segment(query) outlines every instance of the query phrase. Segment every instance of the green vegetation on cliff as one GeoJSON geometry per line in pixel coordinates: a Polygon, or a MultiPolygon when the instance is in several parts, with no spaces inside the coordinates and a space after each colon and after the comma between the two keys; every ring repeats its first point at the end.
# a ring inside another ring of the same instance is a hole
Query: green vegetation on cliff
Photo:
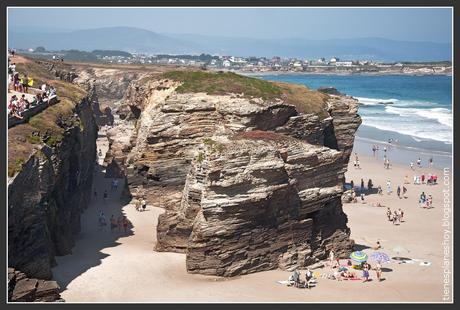
{"type": "Polygon", "coordinates": [[[171,79],[181,82],[181,85],[175,90],[179,93],[185,93],[204,92],[210,95],[221,95],[233,93],[242,94],[247,98],[260,98],[267,100],[282,99],[288,104],[295,105],[298,111],[302,113],[313,113],[319,115],[320,119],[328,116],[325,108],[325,104],[328,96],[317,91],[313,91],[302,85],[274,82],[264,80],[240,75],[230,72],[184,71],[183,71],[170,71],[162,74],[162,78],[171,79]]]}
{"type": "Polygon", "coordinates": [[[86,91],[74,84],[59,80],[55,77],[43,66],[33,61],[27,61],[17,65],[18,72],[27,73],[29,77],[34,79],[34,87],[40,87],[41,84],[46,83],[55,87],[57,91],[59,102],[49,107],[42,112],[30,118],[29,122],[18,125],[8,130],[8,175],[13,176],[16,172],[20,171],[23,163],[25,163],[34,150],[39,149],[43,141],[50,146],[54,146],[62,140],[64,136],[65,128],[59,126],[59,122],[71,119],[75,112],[75,106],[87,95],[86,91]]]}

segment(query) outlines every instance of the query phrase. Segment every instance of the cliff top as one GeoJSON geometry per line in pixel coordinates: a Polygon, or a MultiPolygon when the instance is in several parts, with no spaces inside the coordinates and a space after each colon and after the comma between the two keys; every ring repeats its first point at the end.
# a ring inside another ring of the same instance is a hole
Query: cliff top
{"type": "Polygon", "coordinates": [[[60,80],[49,72],[46,67],[32,60],[21,57],[16,57],[11,61],[16,63],[16,69],[21,75],[26,74],[34,80],[34,87],[39,87],[44,83],[54,86],[58,94],[59,102],[49,107],[42,112],[30,118],[28,122],[8,129],[8,176],[12,177],[16,172],[20,171],[23,163],[25,163],[34,150],[38,149],[45,143],[49,146],[54,146],[62,139],[65,129],[58,125],[59,121],[68,118],[74,114],[75,105],[83,99],[87,95],[86,91],[74,84],[60,80]]]}
{"type": "Polygon", "coordinates": [[[321,119],[327,117],[326,106],[328,95],[308,89],[306,86],[286,83],[267,81],[256,78],[239,75],[231,72],[212,72],[183,70],[185,71],[171,71],[163,73],[161,77],[178,81],[182,83],[176,90],[179,93],[189,93],[204,92],[210,95],[221,95],[233,93],[242,94],[247,98],[261,98],[265,100],[271,100],[282,99],[285,103],[295,105],[299,113],[313,113],[319,115],[321,119]]]}

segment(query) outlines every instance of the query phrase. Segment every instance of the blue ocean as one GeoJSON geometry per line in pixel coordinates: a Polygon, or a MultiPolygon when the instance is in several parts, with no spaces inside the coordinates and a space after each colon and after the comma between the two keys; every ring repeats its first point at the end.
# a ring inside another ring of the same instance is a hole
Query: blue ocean
{"type": "Polygon", "coordinates": [[[325,75],[281,74],[279,75],[258,75],[256,76],[268,80],[279,81],[302,84],[312,89],[331,86],[343,93],[354,97],[360,101],[359,113],[363,121],[357,133],[357,137],[384,142],[391,140],[399,145],[414,148],[451,153],[453,136],[452,131],[453,127],[452,110],[452,76],[423,76],[389,75],[380,76],[362,75],[325,75]]]}

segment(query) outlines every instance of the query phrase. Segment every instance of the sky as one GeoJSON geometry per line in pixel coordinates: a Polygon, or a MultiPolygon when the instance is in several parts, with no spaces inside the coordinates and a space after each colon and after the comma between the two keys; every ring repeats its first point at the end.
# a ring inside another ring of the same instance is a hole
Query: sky
{"type": "Polygon", "coordinates": [[[117,8],[10,8],[8,10],[8,25],[22,30],[26,23],[29,31],[61,31],[117,26],[127,26],[141,28],[164,34],[194,34],[233,37],[264,38],[342,39],[353,38],[376,37],[404,41],[423,41],[451,43],[452,37],[452,21],[451,8],[117,8]]]}

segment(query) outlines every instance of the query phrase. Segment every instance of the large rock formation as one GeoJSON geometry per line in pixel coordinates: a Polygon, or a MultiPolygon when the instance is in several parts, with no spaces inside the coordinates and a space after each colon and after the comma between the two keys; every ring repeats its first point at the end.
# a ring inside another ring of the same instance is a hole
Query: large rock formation
{"type": "Polygon", "coordinates": [[[60,297],[60,288],[56,281],[48,281],[28,278],[25,274],[13,268],[8,268],[8,302],[46,302],[63,301],[60,297]]]}
{"type": "Polygon", "coordinates": [[[69,118],[59,120],[59,125],[66,130],[62,141],[53,147],[44,144],[30,155],[29,159],[22,165],[21,171],[8,181],[8,265],[20,270],[28,276],[43,279],[48,279],[52,277],[51,268],[55,263],[54,255],[64,255],[70,253],[75,241],[75,236],[80,230],[80,213],[87,207],[91,194],[92,181],[96,152],[97,127],[91,105],[94,99],[91,95],[76,104],[74,112],[69,118]]]}
{"type": "Polygon", "coordinates": [[[298,107],[281,99],[265,100],[237,95],[209,95],[205,93],[179,93],[174,90],[180,83],[170,80],[153,79],[130,85],[124,99],[125,105],[117,110],[123,122],[108,134],[112,145],[106,161],[125,172],[130,195],[145,196],[151,204],[164,208],[166,212],[158,218],[156,250],[183,252],[187,254],[187,270],[191,272],[229,276],[280,267],[305,266],[325,258],[329,249],[334,248],[339,255],[346,255],[351,249],[352,244],[340,200],[345,171],[353,145],[354,134],[361,121],[357,113],[358,105],[355,99],[345,96],[325,95],[324,109],[329,116],[325,118],[315,113],[301,113],[298,107]]]}

